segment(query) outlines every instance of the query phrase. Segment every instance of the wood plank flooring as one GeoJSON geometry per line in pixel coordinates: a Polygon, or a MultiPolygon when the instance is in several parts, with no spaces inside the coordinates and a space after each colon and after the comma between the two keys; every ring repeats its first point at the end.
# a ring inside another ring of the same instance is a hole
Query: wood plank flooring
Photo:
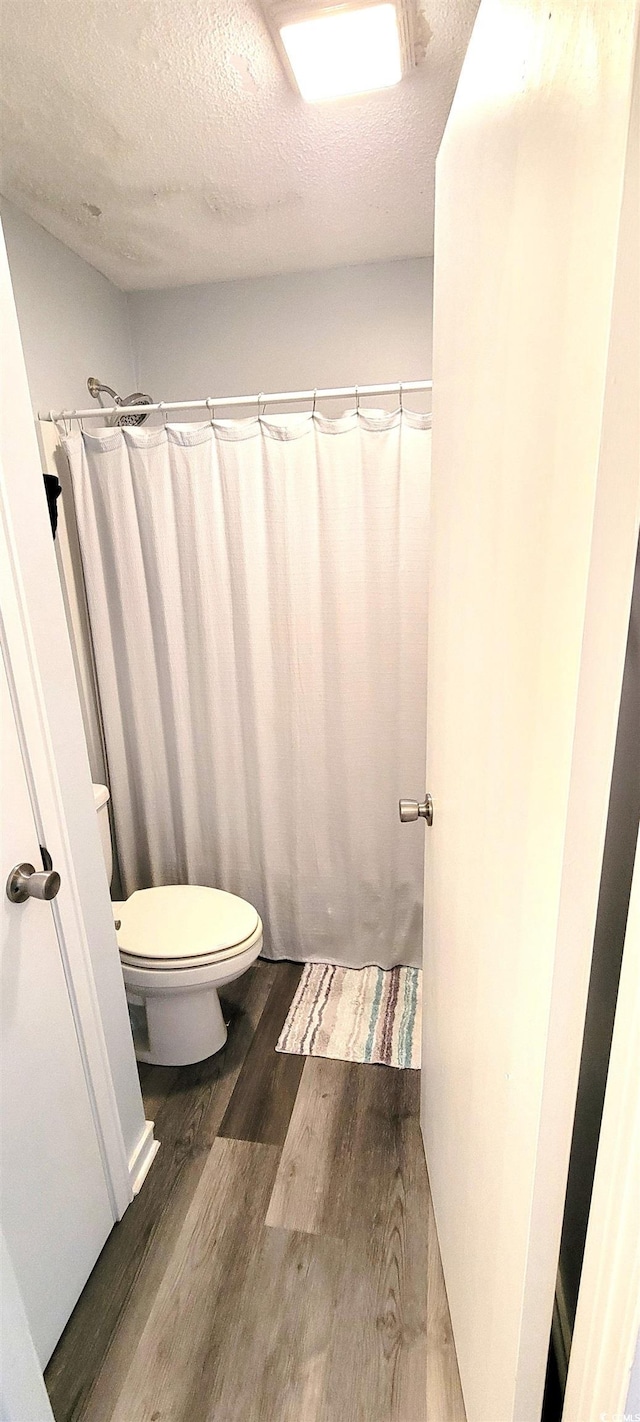
{"type": "Polygon", "coordinates": [[[228,1043],[218,1055],[191,1068],[140,1068],[147,1115],[155,1119],[161,1150],[139,1195],[112,1233],[47,1369],[46,1380],[57,1422],[464,1422],[464,1412],[419,1127],[419,1073],[275,1053],[275,1045],[301,972],[299,965],[260,962],[225,991],[224,1014],[230,1021],[228,1043]]]}
{"type": "Polygon", "coordinates": [[[304,1065],[304,1058],[276,1052],[275,1047],[301,976],[303,965],[285,962],[277,965],[276,977],[256,1030],[219,1131],[220,1136],[282,1146],[285,1140],[304,1065]]]}

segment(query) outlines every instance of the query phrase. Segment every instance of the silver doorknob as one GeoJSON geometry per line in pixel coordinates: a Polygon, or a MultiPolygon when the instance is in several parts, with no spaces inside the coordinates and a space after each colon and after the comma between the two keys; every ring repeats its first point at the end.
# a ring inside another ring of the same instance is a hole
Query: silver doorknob
{"type": "Polygon", "coordinates": [[[399,816],[402,823],[414,821],[420,817],[424,818],[430,827],[433,822],[433,802],[430,794],[426,793],[424,802],[421,803],[416,800],[400,799],[399,804],[399,816]]]}
{"type": "Polygon", "coordinates": [[[55,897],[59,890],[61,881],[58,872],[54,870],[36,872],[34,866],[29,863],[21,863],[13,868],[9,875],[6,886],[7,897],[14,903],[21,903],[30,898],[50,901],[55,897]]]}

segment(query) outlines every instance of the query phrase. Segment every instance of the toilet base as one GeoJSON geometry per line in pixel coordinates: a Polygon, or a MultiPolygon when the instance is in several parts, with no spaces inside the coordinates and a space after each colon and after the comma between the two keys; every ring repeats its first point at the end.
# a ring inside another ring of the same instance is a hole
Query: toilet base
{"type": "Polygon", "coordinates": [[[126,987],[137,1060],[155,1065],[182,1066],[203,1060],[219,1051],[226,1043],[227,1033],[216,986],[209,986],[205,992],[200,987],[192,992],[139,994],[126,987]]]}
{"type": "Polygon", "coordinates": [[[254,962],[262,948],[262,924],[245,949],[207,965],[177,969],[160,969],[121,963],[136,1055],[139,1061],[156,1065],[181,1066],[192,1064],[212,1056],[225,1045],[227,1033],[217,990],[240,977],[254,962]]]}

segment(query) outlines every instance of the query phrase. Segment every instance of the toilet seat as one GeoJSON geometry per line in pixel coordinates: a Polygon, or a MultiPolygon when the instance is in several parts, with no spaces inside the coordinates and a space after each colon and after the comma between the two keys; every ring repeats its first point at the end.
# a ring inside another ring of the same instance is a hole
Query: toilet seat
{"type": "Polygon", "coordinates": [[[114,914],[120,925],[116,932],[122,965],[157,972],[204,968],[237,957],[251,948],[262,935],[262,926],[258,913],[252,905],[237,896],[218,889],[189,885],[177,885],[137,891],[126,902],[113,905],[114,914]]]}

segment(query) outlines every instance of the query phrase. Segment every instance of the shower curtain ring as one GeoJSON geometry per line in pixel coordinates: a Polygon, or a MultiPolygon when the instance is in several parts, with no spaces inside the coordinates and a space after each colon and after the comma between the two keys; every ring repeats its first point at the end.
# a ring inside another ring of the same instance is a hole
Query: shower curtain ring
{"type": "Polygon", "coordinates": [[[359,388],[356,384],[355,389],[356,415],[359,415],[360,405],[360,401],[359,388]]]}
{"type": "Polygon", "coordinates": [[[318,388],[314,388],[313,395],[312,416],[315,416],[316,411],[317,389],[318,388]]]}
{"type": "Polygon", "coordinates": [[[403,404],[403,382],[399,382],[399,405],[400,413],[402,414],[404,413],[403,404]]]}
{"type": "Polygon", "coordinates": [[[265,399],[264,394],[262,391],[258,396],[258,418],[260,419],[264,416],[265,399]]]}
{"type": "Polygon", "coordinates": [[[210,422],[212,426],[214,425],[215,415],[215,403],[212,397],[208,397],[206,400],[206,405],[208,410],[210,414],[210,422]]]}
{"type": "Polygon", "coordinates": [[[165,406],[165,402],[161,401],[157,403],[159,412],[162,412],[165,428],[167,423],[167,412],[165,406]]]}

